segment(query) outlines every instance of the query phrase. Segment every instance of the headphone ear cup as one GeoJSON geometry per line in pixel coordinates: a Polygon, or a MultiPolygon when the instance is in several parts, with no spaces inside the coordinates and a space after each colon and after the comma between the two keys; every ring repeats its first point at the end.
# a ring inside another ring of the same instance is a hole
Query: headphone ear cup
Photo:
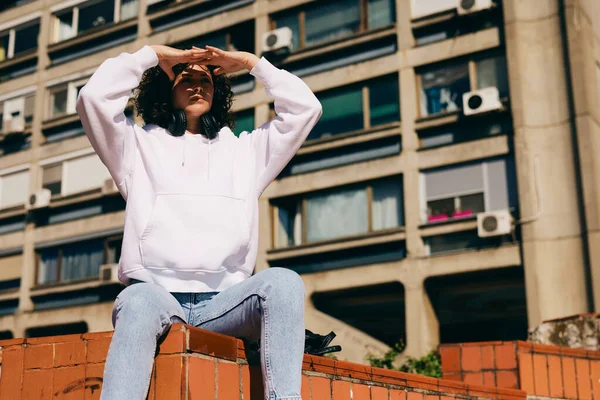
{"type": "Polygon", "coordinates": [[[176,109],[169,115],[169,119],[168,130],[173,136],[181,136],[184,134],[187,127],[187,121],[186,116],[184,111],[180,109],[176,109]]]}
{"type": "Polygon", "coordinates": [[[200,119],[204,135],[209,139],[214,139],[217,135],[220,129],[218,124],[215,118],[212,114],[208,113],[201,116],[200,119]]]}

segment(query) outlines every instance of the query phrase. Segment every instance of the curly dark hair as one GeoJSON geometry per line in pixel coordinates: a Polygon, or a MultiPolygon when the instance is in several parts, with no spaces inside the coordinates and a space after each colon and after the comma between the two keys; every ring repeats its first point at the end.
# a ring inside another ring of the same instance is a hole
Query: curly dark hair
{"type": "MultiPolygon", "coordinates": [[[[174,110],[172,102],[172,92],[173,82],[169,80],[168,76],[158,65],[145,71],[135,94],[135,106],[139,115],[141,116],[146,124],[155,124],[167,129],[168,123],[168,114],[174,110]]],[[[233,100],[233,94],[229,78],[224,75],[215,75],[214,72],[215,67],[209,66],[209,70],[213,79],[214,91],[212,105],[209,113],[214,116],[220,128],[227,126],[232,129],[235,127],[235,120],[231,108],[233,100]]],[[[172,68],[177,77],[189,64],[178,64],[172,68]]]]}

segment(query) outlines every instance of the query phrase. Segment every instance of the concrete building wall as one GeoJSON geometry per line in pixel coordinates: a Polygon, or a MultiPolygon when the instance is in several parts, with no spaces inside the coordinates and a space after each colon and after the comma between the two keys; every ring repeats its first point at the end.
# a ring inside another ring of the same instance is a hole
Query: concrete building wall
{"type": "MultiPolygon", "coordinates": [[[[598,309],[600,294],[600,255],[598,176],[600,172],[596,156],[600,131],[600,12],[595,0],[545,0],[535,3],[504,0],[500,6],[502,21],[427,44],[419,43],[416,33],[457,20],[455,9],[443,9],[431,15],[414,19],[410,11],[415,1],[396,0],[394,26],[367,32],[290,55],[288,60],[307,61],[344,47],[348,49],[391,35],[395,37],[396,52],[301,77],[316,93],[390,74],[398,77],[401,123],[304,146],[298,155],[315,154],[351,145],[364,145],[383,138],[400,138],[402,149],[398,154],[281,178],[269,185],[260,201],[260,238],[256,270],[310,256],[379,245],[405,249],[406,258],[302,274],[307,290],[307,328],[324,333],[334,330],[344,351],[339,358],[363,362],[366,353],[385,351],[389,344],[316,308],[312,295],[395,282],[402,284],[404,307],[393,311],[405,321],[406,355],[419,356],[435,348],[441,339],[440,309],[427,285],[431,280],[522,267],[527,303],[526,319],[531,327],[546,319],[598,309]],[[431,239],[476,231],[477,223],[473,218],[442,224],[423,223],[423,171],[479,161],[514,156],[517,176],[518,208],[512,213],[529,222],[518,225],[516,236],[493,246],[429,255],[431,239]],[[309,194],[324,189],[397,176],[402,178],[404,225],[388,231],[284,248],[274,248],[274,205],[279,198],[309,194]],[[512,132],[423,149],[422,132],[456,127],[466,121],[459,111],[426,118],[421,115],[420,75],[429,68],[467,60],[472,71],[479,56],[491,54],[506,54],[510,92],[504,117],[512,119],[512,132]]],[[[41,30],[37,51],[37,69],[33,73],[0,82],[0,95],[35,86],[36,96],[30,149],[0,156],[0,173],[21,164],[30,167],[30,193],[41,188],[43,160],[90,148],[85,135],[47,144],[44,132],[53,122],[46,119],[49,97],[46,84],[80,72],[85,77],[104,60],[123,52],[133,52],[146,44],[173,44],[211,31],[234,31],[237,24],[253,20],[255,49],[261,49],[263,33],[271,30],[270,14],[316,2],[308,0],[262,0],[155,33],[150,20],[170,11],[158,11],[148,17],[144,0],[139,2],[136,38],[64,63],[53,64],[48,52],[56,51],[49,38],[52,21],[51,10],[63,0],[36,0],[0,13],[0,24],[40,12],[41,30]]],[[[0,252],[22,248],[23,264],[19,291],[0,294],[0,303],[18,299],[18,310],[0,318],[0,329],[22,337],[29,328],[85,320],[90,331],[111,330],[111,301],[36,312],[36,300],[63,292],[102,290],[103,284],[94,281],[47,288],[36,287],[36,245],[98,232],[119,230],[123,223],[124,211],[118,211],[42,226],[29,219],[24,229],[0,235],[0,252]]],[[[259,83],[250,91],[236,95],[234,111],[253,109],[255,126],[270,120],[270,100],[259,83]]],[[[52,200],[55,207],[102,200],[101,193],[97,192],[52,200]]],[[[0,210],[0,220],[25,214],[25,209],[0,210]]],[[[193,7],[201,2],[195,0],[172,7],[193,7]]],[[[485,11],[463,21],[487,18],[485,11]]],[[[76,121],[77,116],[66,116],[60,124],[76,121]]]]}

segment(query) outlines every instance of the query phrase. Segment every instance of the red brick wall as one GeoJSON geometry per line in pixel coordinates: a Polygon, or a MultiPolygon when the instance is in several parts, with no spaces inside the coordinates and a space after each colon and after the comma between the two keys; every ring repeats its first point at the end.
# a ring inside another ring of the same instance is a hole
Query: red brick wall
{"type": "Polygon", "coordinates": [[[442,363],[443,378],[468,383],[509,388],[522,389],[529,395],[558,398],[600,400],[600,352],[519,341],[510,342],[486,342],[444,345],[439,347],[442,363]]]}
{"type": "MultiPolygon", "coordinates": [[[[242,342],[233,338],[179,324],[173,326],[165,341],[161,344],[152,376],[149,399],[162,400],[194,399],[227,400],[260,400],[264,399],[260,367],[247,365],[242,342]]],[[[73,335],[24,340],[20,339],[0,341],[0,400],[40,400],[45,399],[82,400],[99,399],[105,359],[111,336],[110,332],[79,335],[73,335]]],[[[444,400],[482,398],[497,400],[525,400],[525,393],[517,390],[471,385],[459,382],[429,378],[320,357],[306,356],[303,367],[302,400],[444,400]]]]}

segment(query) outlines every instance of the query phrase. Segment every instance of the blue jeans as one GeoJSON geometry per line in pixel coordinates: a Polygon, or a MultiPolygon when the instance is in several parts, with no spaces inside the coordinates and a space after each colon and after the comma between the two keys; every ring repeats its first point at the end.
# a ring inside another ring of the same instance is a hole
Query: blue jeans
{"type": "Polygon", "coordinates": [[[249,342],[261,339],[261,363],[266,400],[287,399],[300,400],[301,372],[304,347],[304,303],[305,291],[302,279],[295,272],[282,268],[269,268],[258,273],[244,281],[218,293],[170,293],[158,285],[142,282],[133,284],[124,289],[116,299],[113,311],[113,323],[115,329],[106,360],[101,400],[145,400],[149,388],[157,342],[168,330],[172,323],[179,319],[190,325],[239,338],[249,342]]]}

